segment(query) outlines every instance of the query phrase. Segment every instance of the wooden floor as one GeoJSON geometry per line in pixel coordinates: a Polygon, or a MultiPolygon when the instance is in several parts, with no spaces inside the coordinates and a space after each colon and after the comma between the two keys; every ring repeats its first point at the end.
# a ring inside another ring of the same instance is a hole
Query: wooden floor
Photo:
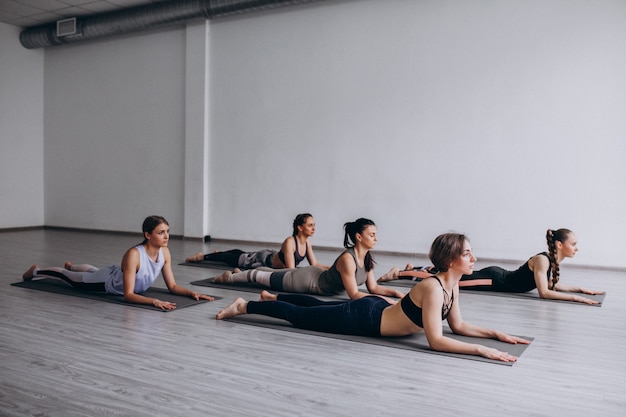
{"type": "MultiPolygon", "coordinates": [[[[166,313],[19,288],[11,286],[33,262],[43,266],[61,265],[65,260],[102,266],[119,263],[123,252],[141,238],[124,235],[52,230],[0,232],[0,416],[134,416],[380,416],[399,415],[422,416],[626,416],[626,283],[623,272],[598,271],[562,266],[562,280],[608,291],[603,307],[469,294],[463,294],[461,301],[464,320],[520,335],[536,338],[513,367],[255,327],[213,320],[215,313],[238,295],[256,296],[241,292],[200,287],[192,288],[224,297],[218,301],[166,313]]],[[[227,248],[224,244],[205,244],[195,240],[173,240],[169,243],[175,264],[191,253],[227,248]]],[[[218,271],[174,265],[177,282],[184,284],[214,275],[218,271]]],[[[380,255],[376,272],[385,272],[389,266],[424,260],[380,255]]],[[[331,263],[338,251],[317,252],[320,262],[331,263]]],[[[543,248],[530,248],[530,254],[543,248]]]]}

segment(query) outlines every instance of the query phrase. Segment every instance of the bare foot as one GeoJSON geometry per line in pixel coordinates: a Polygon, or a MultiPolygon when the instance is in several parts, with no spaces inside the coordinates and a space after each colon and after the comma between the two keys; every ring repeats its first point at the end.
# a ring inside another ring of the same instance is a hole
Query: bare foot
{"type": "Polygon", "coordinates": [[[243,314],[247,314],[247,301],[240,297],[236,298],[231,304],[218,312],[216,316],[217,320],[225,319],[237,316],[243,314]]]}
{"type": "Polygon", "coordinates": [[[64,269],[71,271],[72,266],[72,262],[68,261],[66,261],[64,265],[64,269]]]}
{"type": "Polygon", "coordinates": [[[404,269],[406,271],[410,271],[414,269],[414,265],[410,263],[407,263],[407,264],[404,269]]]}
{"type": "Polygon", "coordinates": [[[231,271],[225,271],[225,272],[215,278],[214,281],[216,283],[227,283],[231,281],[231,277],[232,273],[231,271]]]}
{"type": "Polygon", "coordinates": [[[204,254],[201,252],[199,252],[194,255],[185,258],[185,262],[202,262],[204,259],[204,254]]]}
{"type": "Polygon", "coordinates": [[[25,281],[29,281],[33,279],[35,275],[34,276],[34,272],[38,265],[34,264],[23,274],[23,280],[25,281]]]}
{"type": "Polygon", "coordinates": [[[241,272],[241,269],[237,268],[234,268],[233,271],[233,273],[237,273],[241,272]]]}
{"type": "Polygon", "coordinates": [[[393,280],[397,280],[398,278],[399,269],[396,267],[392,267],[389,271],[376,280],[379,282],[384,282],[393,280]]]}
{"type": "Polygon", "coordinates": [[[260,300],[263,301],[276,301],[277,299],[277,295],[273,294],[266,290],[263,290],[260,295],[260,300]]]}

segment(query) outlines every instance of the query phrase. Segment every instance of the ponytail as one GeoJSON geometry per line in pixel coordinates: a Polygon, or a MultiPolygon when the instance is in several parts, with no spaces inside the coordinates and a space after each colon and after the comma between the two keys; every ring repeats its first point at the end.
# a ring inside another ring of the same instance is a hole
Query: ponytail
{"type": "Polygon", "coordinates": [[[293,237],[297,236],[299,232],[298,227],[299,226],[303,226],[306,222],[309,217],[314,217],[309,213],[301,213],[296,216],[294,220],[292,225],[293,229],[292,234],[293,237]]]}
{"type": "MultiPolygon", "coordinates": [[[[369,226],[375,226],[375,224],[372,220],[364,218],[360,218],[353,222],[348,222],[344,224],[344,242],[343,244],[344,248],[353,248],[357,242],[356,235],[358,234],[362,234],[363,230],[369,226]]],[[[375,261],[370,251],[368,251],[365,256],[364,262],[365,270],[368,272],[374,268],[375,261]]]]}

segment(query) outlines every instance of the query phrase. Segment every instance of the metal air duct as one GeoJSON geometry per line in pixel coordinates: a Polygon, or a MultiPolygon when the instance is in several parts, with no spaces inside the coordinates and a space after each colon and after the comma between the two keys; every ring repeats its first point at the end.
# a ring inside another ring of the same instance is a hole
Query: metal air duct
{"type": "Polygon", "coordinates": [[[233,15],[250,13],[267,9],[314,2],[322,0],[171,0],[98,15],[76,18],[76,32],[65,36],[57,32],[57,26],[56,22],[23,30],[20,34],[20,42],[26,49],[33,49],[108,37],[184,23],[196,19],[211,19],[233,15]]]}

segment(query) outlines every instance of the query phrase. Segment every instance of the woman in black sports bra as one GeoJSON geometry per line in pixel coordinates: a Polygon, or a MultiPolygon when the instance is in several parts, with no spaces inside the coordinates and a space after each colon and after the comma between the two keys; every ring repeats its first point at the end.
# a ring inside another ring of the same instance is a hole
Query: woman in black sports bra
{"type": "MultiPolygon", "coordinates": [[[[541,298],[574,301],[589,304],[598,304],[598,301],[572,293],[595,294],[601,294],[605,292],[592,290],[577,286],[566,285],[560,282],[560,264],[564,259],[573,257],[578,252],[576,235],[569,229],[562,228],[556,230],[548,229],[546,233],[546,240],[548,247],[548,252],[543,252],[533,256],[515,271],[509,271],[497,266],[489,266],[480,270],[462,276],[459,287],[474,290],[518,293],[531,291],[536,288],[541,298]]],[[[377,282],[384,282],[396,279],[407,279],[420,280],[429,275],[430,268],[422,268],[414,269],[412,265],[408,265],[403,272],[395,268],[379,278],[377,282]]]]}
{"type": "Polygon", "coordinates": [[[279,251],[268,249],[246,252],[239,249],[234,249],[204,254],[200,252],[186,258],[184,262],[191,263],[209,262],[218,263],[223,263],[233,268],[250,269],[261,267],[267,267],[276,269],[285,268],[295,268],[302,260],[307,259],[309,265],[328,270],[328,266],[317,263],[310,240],[315,232],[315,221],[311,213],[301,213],[296,216],[293,222],[293,233],[284,240],[279,251]]]}
{"type": "Polygon", "coordinates": [[[518,360],[515,356],[486,346],[458,341],[444,335],[441,321],[445,319],[454,333],[467,336],[496,339],[504,342],[529,344],[527,340],[497,331],[476,326],[463,321],[458,304],[458,284],[463,274],[471,274],[475,260],[469,242],[463,234],[447,233],[437,237],[431,246],[430,258],[439,272],[415,285],[398,303],[392,303],[381,297],[374,295],[346,301],[322,301],[311,296],[298,294],[272,294],[266,291],[262,292],[260,301],[247,301],[239,297],[216,315],[216,319],[223,319],[245,314],[258,314],[287,320],[296,327],[323,332],[378,337],[406,336],[424,331],[433,350],[482,356],[491,359],[509,362],[518,360]]]}

